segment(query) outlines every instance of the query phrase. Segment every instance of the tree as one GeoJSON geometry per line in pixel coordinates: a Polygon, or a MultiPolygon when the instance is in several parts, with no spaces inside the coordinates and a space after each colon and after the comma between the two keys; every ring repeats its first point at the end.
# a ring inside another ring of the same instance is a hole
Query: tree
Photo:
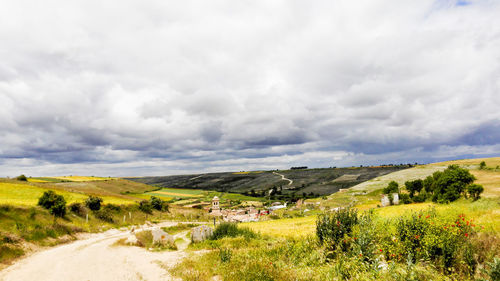
{"type": "Polygon", "coordinates": [[[384,194],[399,193],[399,186],[397,182],[393,181],[391,181],[386,188],[384,188],[383,192],[384,194]]]}
{"type": "Polygon", "coordinates": [[[38,205],[48,210],[49,210],[50,215],[51,213],[54,217],[54,223],[56,222],[56,218],[59,217],[64,217],[66,213],[66,202],[63,196],[56,194],[54,191],[50,190],[49,191],[45,191],[41,197],[39,198],[38,205]]]}
{"type": "Polygon", "coordinates": [[[486,168],[486,164],[485,161],[482,161],[479,166],[479,170],[480,168],[481,170],[486,168]]]}
{"type": "Polygon", "coordinates": [[[18,181],[27,181],[27,177],[23,174],[22,174],[20,175],[16,178],[18,181]]]}
{"type": "Polygon", "coordinates": [[[406,181],[405,183],[405,187],[409,192],[410,199],[411,198],[413,198],[416,192],[420,192],[422,190],[423,186],[423,181],[420,179],[416,179],[418,180],[410,181],[406,181]]]}
{"type": "Polygon", "coordinates": [[[164,201],[157,197],[153,196],[151,196],[150,201],[151,207],[159,211],[168,211],[168,204],[164,201]]]}
{"type": "Polygon", "coordinates": [[[475,177],[466,169],[461,168],[457,165],[450,165],[447,169],[442,172],[436,180],[435,178],[433,201],[442,203],[451,202],[457,200],[463,193],[465,196],[466,187],[474,181],[475,177]]]}
{"type": "Polygon", "coordinates": [[[90,195],[92,196],[90,196],[88,197],[85,202],[86,206],[93,211],[97,211],[100,210],[101,206],[101,204],[103,201],[103,199],[99,197],[90,195]]]}
{"type": "Polygon", "coordinates": [[[432,194],[434,189],[434,180],[432,176],[427,176],[423,181],[423,188],[427,193],[432,194]]]}
{"type": "Polygon", "coordinates": [[[483,186],[478,184],[471,184],[467,186],[467,192],[468,192],[470,197],[475,201],[479,199],[480,199],[480,195],[484,190],[483,186]]]}
{"type": "Polygon", "coordinates": [[[150,202],[151,201],[145,200],[141,200],[139,204],[139,210],[147,214],[151,214],[152,212],[152,206],[150,202]]]}

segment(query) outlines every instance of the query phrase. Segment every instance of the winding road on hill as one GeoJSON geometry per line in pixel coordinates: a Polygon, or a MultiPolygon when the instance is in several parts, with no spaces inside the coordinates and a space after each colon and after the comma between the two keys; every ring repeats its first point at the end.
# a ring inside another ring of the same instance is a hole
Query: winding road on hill
{"type": "MultiPolygon", "coordinates": [[[[180,246],[178,251],[151,252],[139,247],[131,246],[118,246],[112,245],[119,239],[129,237],[130,230],[118,230],[114,229],[103,233],[95,234],[90,234],[87,238],[38,252],[16,263],[0,272],[0,281],[39,280],[37,281],[72,280],[79,281],[90,280],[178,280],[169,275],[167,268],[171,267],[189,255],[185,250],[188,242],[180,246]]],[[[158,226],[162,227],[176,225],[178,222],[166,222],[141,229],[148,230],[158,226]]],[[[185,236],[187,231],[173,236],[178,237],[185,236]]]]}
{"type": "Polygon", "coordinates": [[[276,173],[278,172],[272,172],[275,174],[279,176],[281,176],[282,180],[284,180],[289,181],[288,186],[289,186],[293,184],[293,180],[287,178],[282,174],[276,173]]]}

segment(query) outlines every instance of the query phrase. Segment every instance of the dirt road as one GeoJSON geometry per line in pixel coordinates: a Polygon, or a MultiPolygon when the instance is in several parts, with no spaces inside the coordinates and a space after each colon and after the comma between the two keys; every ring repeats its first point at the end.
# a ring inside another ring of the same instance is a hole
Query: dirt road
{"type": "MultiPolygon", "coordinates": [[[[130,231],[111,230],[106,232],[97,234],[91,234],[88,238],[52,248],[32,255],[7,268],[0,272],[0,280],[5,281],[36,280],[40,281],[69,280],[81,281],[88,280],[175,280],[170,276],[165,268],[174,265],[187,255],[182,246],[179,251],[151,252],[139,247],[129,246],[112,246],[118,239],[130,236],[130,231]]],[[[168,226],[178,224],[175,222],[166,222],[155,226],[168,226]]],[[[145,231],[153,227],[144,227],[145,231]]]]}
{"type": "Polygon", "coordinates": [[[273,174],[275,174],[279,176],[281,176],[282,180],[285,180],[289,182],[288,185],[289,186],[293,184],[293,180],[287,178],[282,174],[276,173],[278,172],[273,172],[273,174]]]}

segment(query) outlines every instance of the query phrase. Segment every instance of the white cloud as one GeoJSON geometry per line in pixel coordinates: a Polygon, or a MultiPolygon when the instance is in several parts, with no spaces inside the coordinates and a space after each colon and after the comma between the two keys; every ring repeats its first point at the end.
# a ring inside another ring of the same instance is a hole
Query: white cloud
{"type": "Polygon", "coordinates": [[[462,155],[488,154],[500,141],[495,131],[500,121],[500,16],[500,4],[496,1],[471,1],[470,5],[461,6],[453,1],[322,1],[311,3],[296,1],[182,1],[54,1],[36,2],[30,1],[0,1],[0,105],[0,148],[1,174],[7,175],[23,168],[28,173],[55,173],[64,165],[69,170],[100,170],[104,164],[110,173],[149,174],[227,169],[270,168],[306,163],[317,166],[361,164],[365,162],[439,159],[442,149],[462,155]],[[487,142],[471,137],[476,131],[484,135],[487,142]],[[331,153],[345,156],[336,159],[331,153]],[[429,151],[423,158],[421,150],[429,151]]]}

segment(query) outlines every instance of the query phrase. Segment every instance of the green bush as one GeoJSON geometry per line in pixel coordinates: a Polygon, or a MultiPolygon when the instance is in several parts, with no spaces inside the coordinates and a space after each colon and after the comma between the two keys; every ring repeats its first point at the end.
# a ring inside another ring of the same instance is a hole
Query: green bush
{"type": "Polygon", "coordinates": [[[242,236],[249,239],[252,238],[256,238],[257,234],[248,228],[246,228],[238,227],[237,224],[233,223],[228,223],[224,222],[224,223],[219,224],[215,229],[210,239],[212,240],[216,240],[220,239],[224,237],[231,237],[242,236]]]}
{"type": "Polygon", "coordinates": [[[345,235],[351,235],[353,226],[358,223],[357,210],[349,207],[332,212],[319,215],[316,224],[316,235],[321,243],[325,243],[329,244],[334,245],[338,244],[340,240],[344,238],[345,235]]]}
{"type": "Polygon", "coordinates": [[[63,196],[56,194],[54,191],[50,190],[49,191],[45,191],[41,197],[39,198],[38,205],[41,206],[46,209],[49,210],[50,214],[54,215],[54,221],[56,217],[63,217],[66,213],[66,202],[63,196]]]}
{"type": "Polygon", "coordinates": [[[399,187],[397,182],[393,181],[391,181],[386,188],[383,189],[383,192],[384,194],[399,193],[399,187]]]}
{"type": "Polygon", "coordinates": [[[488,275],[489,279],[493,281],[500,281],[500,258],[496,257],[493,260],[493,261],[486,263],[487,267],[488,268],[483,269],[483,272],[488,275]]]}
{"type": "Polygon", "coordinates": [[[157,197],[153,196],[151,196],[150,201],[150,203],[153,209],[155,209],[159,211],[167,211],[168,213],[169,208],[168,204],[164,201],[157,197]]]}
{"type": "Polygon", "coordinates": [[[89,209],[93,211],[97,211],[100,210],[101,206],[101,204],[103,201],[103,199],[99,197],[90,195],[87,199],[86,198],[85,204],[89,209]]]}
{"type": "Polygon", "coordinates": [[[139,204],[139,210],[147,214],[152,214],[152,209],[153,209],[151,204],[150,201],[146,200],[141,200],[139,204]]]}
{"type": "Polygon", "coordinates": [[[21,181],[26,181],[28,180],[26,176],[23,174],[19,175],[17,178],[16,176],[16,180],[21,181]]]}
{"type": "Polygon", "coordinates": [[[109,209],[103,208],[103,209],[96,211],[94,211],[94,213],[95,217],[101,220],[111,223],[115,222],[114,221],[111,211],[109,209]]]}
{"type": "Polygon", "coordinates": [[[435,202],[442,203],[451,202],[456,200],[460,197],[462,193],[466,194],[465,193],[467,185],[471,184],[476,178],[466,169],[461,168],[457,165],[451,165],[441,173],[435,174],[434,181],[434,194],[432,200],[435,202]]]}
{"type": "Polygon", "coordinates": [[[413,202],[409,195],[410,194],[404,193],[400,193],[399,196],[399,201],[404,204],[409,204],[413,202]]]}
{"type": "Polygon", "coordinates": [[[467,186],[467,191],[470,197],[475,201],[479,199],[480,199],[480,195],[484,190],[483,186],[478,184],[469,184],[471,185],[467,186]]]}
{"type": "Polygon", "coordinates": [[[87,215],[87,210],[86,210],[84,205],[81,203],[76,202],[69,205],[69,207],[70,211],[77,215],[81,217],[85,217],[86,213],[87,215]]]}
{"type": "Polygon", "coordinates": [[[227,248],[220,248],[219,251],[219,256],[222,263],[225,263],[230,262],[232,254],[232,253],[231,249],[227,248]]]}

